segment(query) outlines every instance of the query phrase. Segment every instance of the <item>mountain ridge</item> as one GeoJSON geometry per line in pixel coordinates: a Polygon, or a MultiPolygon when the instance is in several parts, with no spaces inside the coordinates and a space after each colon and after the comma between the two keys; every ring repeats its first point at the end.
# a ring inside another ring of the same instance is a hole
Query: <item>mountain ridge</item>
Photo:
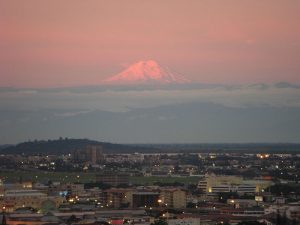
{"type": "Polygon", "coordinates": [[[55,140],[45,140],[24,142],[16,145],[11,145],[4,149],[0,149],[0,154],[14,154],[37,155],[57,155],[73,153],[74,150],[83,148],[87,145],[101,145],[104,149],[104,153],[125,154],[132,154],[137,152],[142,153],[177,153],[184,154],[205,152],[214,153],[212,152],[219,153],[230,152],[235,153],[238,151],[242,151],[245,153],[259,153],[263,152],[268,153],[290,153],[294,154],[299,152],[300,143],[271,143],[255,142],[249,143],[245,142],[241,143],[224,143],[220,142],[214,143],[171,143],[161,143],[143,144],[139,143],[135,144],[113,144],[106,142],[101,142],[88,139],[77,139],[62,138],[55,140]]]}
{"type": "Polygon", "coordinates": [[[75,150],[84,148],[88,145],[101,145],[103,149],[104,153],[133,153],[137,151],[148,150],[154,149],[149,147],[141,147],[131,146],[124,144],[115,144],[107,142],[103,142],[92,140],[84,139],[61,138],[54,140],[38,140],[23,142],[16,145],[10,145],[1,149],[0,150],[0,154],[27,154],[50,155],[54,155],[67,154],[71,153],[75,150]]]}

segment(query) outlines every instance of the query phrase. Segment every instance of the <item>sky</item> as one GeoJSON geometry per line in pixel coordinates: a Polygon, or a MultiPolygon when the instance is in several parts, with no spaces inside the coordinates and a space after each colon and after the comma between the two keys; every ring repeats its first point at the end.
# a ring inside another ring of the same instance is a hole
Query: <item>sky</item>
{"type": "Polygon", "coordinates": [[[112,0],[90,1],[64,0],[27,1],[2,0],[0,6],[0,87],[19,87],[42,88],[90,85],[100,84],[102,80],[119,72],[132,63],[142,60],[153,59],[196,82],[207,83],[239,84],[264,82],[269,83],[284,81],[292,83],[300,83],[300,1],[290,0],[228,0],[224,1],[210,0],[136,0],[122,1],[112,0]]]}

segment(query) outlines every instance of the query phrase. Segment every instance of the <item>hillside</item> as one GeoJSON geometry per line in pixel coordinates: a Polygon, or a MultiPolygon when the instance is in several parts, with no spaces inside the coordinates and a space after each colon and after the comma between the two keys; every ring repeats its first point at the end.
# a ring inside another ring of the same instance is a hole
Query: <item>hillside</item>
{"type": "Polygon", "coordinates": [[[52,154],[56,155],[57,154],[66,154],[70,153],[76,149],[81,149],[88,145],[101,145],[105,153],[132,153],[137,151],[150,150],[153,148],[147,147],[140,147],[125,145],[108,143],[106,142],[102,142],[86,139],[75,139],[62,138],[55,140],[50,140],[30,141],[21,143],[13,146],[9,146],[5,148],[0,149],[0,153],[11,154],[52,154]]]}

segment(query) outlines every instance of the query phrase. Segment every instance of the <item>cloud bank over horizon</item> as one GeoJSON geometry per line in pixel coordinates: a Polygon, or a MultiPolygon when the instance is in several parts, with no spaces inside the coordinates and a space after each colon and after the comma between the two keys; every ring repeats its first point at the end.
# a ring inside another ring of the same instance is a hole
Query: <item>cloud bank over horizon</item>
{"type": "Polygon", "coordinates": [[[29,89],[7,88],[0,88],[0,109],[17,110],[40,110],[44,109],[83,110],[97,110],[117,112],[128,111],[135,108],[149,108],[164,105],[176,104],[194,102],[205,102],[218,104],[229,107],[238,107],[242,108],[262,106],[283,107],[300,107],[300,86],[286,83],[277,83],[275,84],[230,85],[207,85],[203,84],[181,85],[173,87],[171,86],[142,86],[138,87],[134,86],[99,86],[68,88],[44,89],[29,89]]]}
{"type": "Polygon", "coordinates": [[[0,138],[0,143],[14,143],[30,139],[42,139],[55,138],[62,136],[83,138],[83,137],[106,141],[129,143],[190,142],[300,142],[300,86],[286,83],[277,83],[275,84],[228,85],[210,85],[198,84],[174,86],[149,87],[111,87],[101,86],[47,89],[32,89],[0,88],[0,129],[5,131],[0,138]]]}

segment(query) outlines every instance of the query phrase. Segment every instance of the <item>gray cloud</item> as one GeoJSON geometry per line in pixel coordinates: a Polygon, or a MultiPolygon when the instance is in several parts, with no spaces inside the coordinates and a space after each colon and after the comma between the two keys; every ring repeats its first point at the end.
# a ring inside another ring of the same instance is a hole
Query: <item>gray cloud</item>
{"type": "Polygon", "coordinates": [[[13,143],[30,139],[41,139],[56,138],[60,136],[93,138],[99,140],[117,142],[244,142],[298,142],[300,135],[300,89],[293,85],[278,85],[256,84],[254,85],[197,85],[186,87],[145,88],[105,87],[85,87],[57,89],[24,89],[0,88],[0,130],[6,131],[0,134],[0,143],[13,143]]]}
{"type": "Polygon", "coordinates": [[[249,107],[265,105],[280,107],[284,106],[289,107],[300,107],[300,89],[293,85],[287,85],[277,84],[273,85],[259,84],[257,85],[243,85],[227,86],[223,85],[209,86],[201,86],[190,88],[166,88],[142,90],[119,88],[101,88],[91,87],[56,89],[2,89],[0,92],[0,109],[25,110],[57,109],[70,110],[71,116],[72,113],[83,112],[93,110],[100,110],[118,112],[122,112],[127,111],[133,108],[149,108],[169,104],[175,104],[191,102],[209,102],[231,107],[249,107]]]}

